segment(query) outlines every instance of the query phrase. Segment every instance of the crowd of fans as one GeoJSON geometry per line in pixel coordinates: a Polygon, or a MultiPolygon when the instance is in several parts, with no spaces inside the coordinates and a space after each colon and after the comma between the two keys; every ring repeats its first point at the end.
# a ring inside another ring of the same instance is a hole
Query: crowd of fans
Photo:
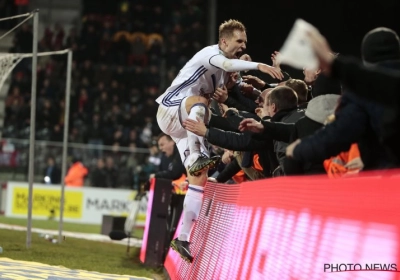
{"type": "MultiPolygon", "coordinates": [[[[236,73],[232,73],[226,88],[216,90],[212,97],[217,100],[224,118],[212,117],[208,126],[203,123],[188,119],[184,123],[186,129],[207,139],[209,143],[223,148],[222,161],[225,165],[208,180],[224,183],[233,178],[236,183],[279,176],[324,174],[332,178],[353,176],[362,171],[394,168],[400,166],[400,155],[397,142],[399,130],[399,107],[395,93],[398,88],[398,76],[394,75],[400,67],[400,41],[396,32],[388,28],[381,27],[372,30],[365,35],[361,45],[363,65],[333,52],[315,31],[314,50],[323,62],[319,69],[304,69],[304,76],[296,79],[286,77],[283,81],[279,81],[278,86],[268,84],[254,74],[242,73],[242,78],[236,73]]],[[[276,51],[272,56],[274,66],[280,68],[275,56],[280,54],[276,51]]],[[[250,60],[248,56],[243,55],[241,59],[250,60]]]]}
{"type": "MultiPolygon", "coordinates": [[[[127,164],[130,152],[138,151],[147,154],[147,156],[136,155],[129,168],[133,176],[136,166],[145,166],[148,158],[148,150],[155,136],[160,132],[155,119],[157,108],[155,100],[164,89],[164,84],[171,81],[185,62],[205,44],[204,15],[201,0],[182,0],[167,4],[160,1],[120,1],[117,14],[110,15],[89,13],[83,16],[81,26],[65,30],[63,26],[57,23],[46,28],[38,46],[40,52],[61,50],[67,48],[73,49],[72,82],[69,136],[68,142],[97,145],[95,150],[70,149],[69,153],[71,157],[80,155],[82,162],[90,169],[95,169],[97,160],[112,157],[114,169],[127,164]],[[102,151],[99,145],[111,146],[110,151],[102,151]]],[[[65,100],[66,60],[65,55],[39,57],[38,64],[36,140],[61,142],[63,138],[65,100]]],[[[29,138],[30,114],[30,90],[31,65],[29,59],[24,59],[13,71],[10,89],[6,101],[6,111],[3,137],[25,139],[29,138]]],[[[25,24],[16,32],[10,53],[28,53],[32,51],[32,26],[25,24]]],[[[125,181],[122,185],[130,187],[134,185],[134,179],[125,181]]],[[[38,163],[41,168],[45,166],[47,155],[38,163]]],[[[55,162],[60,163],[59,154],[55,154],[55,162]]],[[[91,180],[87,180],[88,185],[96,184],[91,180]]],[[[113,187],[122,186],[114,182],[113,187]]]]}
{"type": "MultiPolygon", "coordinates": [[[[205,46],[204,15],[200,1],[176,1],[166,7],[161,3],[122,2],[116,15],[87,14],[83,18],[81,27],[69,30],[67,35],[61,25],[47,28],[39,44],[39,51],[50,51],[72,48],[74,54],[69,138],[71,163],[81,171],[84,185],[115,188],[121,187],[138,188],[159,170],[169,170],[168,163],[178,154],[171,151],[168,156],[160,154],[155,138],[160,132],[155,119],[157,108],[155,100],[172,81],[179,70],[194,53],[205,46]],[[78,144],[91,144],[89,149],[76,146],[78,144]],[[111,148],[103,149],[104,144],[111,148]]],[[[213,116],[208,126],[191,120],[185,123],[187,129],[206,138],[222,156],[222,164],[209,180],[219,182],[240,182],[287,175],[327,174],[331,177],[350,176],[363,170],[389,168],[399,165],[383,140],[394,133],[381,123],[390,111],[383,106],[361,98],[321,69],[317,71],[305,69],[302,77],[290,77],[286,72],[284,80],[271,82],[257,72],[232,73],[226,87],[217,89],[212,98],[219,104],[213,108],[213,116]]],[[[39,59],[38,71],[37,139],[58,142],[62,141],[65,108],[64,97],[66,61],[64,56],[50,56],[39,59]]],[[[6,101],[6,116],[4,138],[28,138],[30,119],[30,63],[25,61],[14,70],[9,94],[6,101]]],[[[390,29],[380,28],[367,33],[362,44],[362,54],[365,64],[398,69],[400,61],[400,43],[397,35],[390,29]],[[380,51],[384,40],[387,51],[383,56],[380,51]]],[[[39,168],[43,168],[45,178],[60,165],[59,149],[49,149],[36,160],[39,168]]],[[[14,45],[10,52],[30,52],[32,37],[30,26],[24,25],[14,38],[14,45]]],[[[277,52],[272,55],[272,64],[279,69],[276,58],[277,52]]],[[[49,184],[60,179],[46,179],[49,184]]],[[[251,60],[251,56],[245,55],[241,59],[251,60]]]]}

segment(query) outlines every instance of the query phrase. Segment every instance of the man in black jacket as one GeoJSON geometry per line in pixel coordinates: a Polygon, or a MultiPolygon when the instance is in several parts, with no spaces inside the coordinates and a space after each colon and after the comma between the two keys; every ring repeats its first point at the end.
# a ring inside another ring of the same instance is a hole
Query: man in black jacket
{"type": "MultiPolygon", "coordinates": [[[[268,110],[271,117],[271,122],[295,123],[304,116],[304,110],[298,108],[298,97],[295,91],[291,88],[284,86],[276,88],[270,92],[266,99],[266,103],[264,106],[268,110]]],[[[287,146],[287,142],[279,141],[270,136],[271,139],[274,139],[274,150],[278,159],[280,168],[274,172],[273,176],[279,176],[283,175],[283,162],[286,156],[285,152],[287,146]]]]}
{"type": "Polygon", "coordinates": [[[45,170],[44,171],[44,183],[49,184],[60,184],[61,180],[61,172],[60,168],[56,165],[55,160],[52,156],[49,156],[47,160],[47,166],[45,170]]]}
{"type": "Polygon", "coordinates": [[[179,179],[183,175],[181,174],[186,174],[186,170],[181,160],[180,155],[175,143],[169,135],[162,133],[158,138],[158,145],[161,152],[163,153],[171,160],[169,164],[168,169],[164,170],[160,170],[159,172],[150,175],[150,178],[159,178],[173,180],[179,179]]]}
{"type": "MultiPolygon", "coordinates": [[[[172,181],[179,179],[184,173],[186,176],[186,169],[183,164],[178,150],[175,143],[170,136],[163,133],[161,133],[158,138],[158,145],[159,149],[170,161],[167,169],[161,170],[159,172],[150,175],[150,178],[155,178],[166,179],[171,180],[171,195],[170,208],[171,212],[168,216],[167,221],[172,232],[175,231],[171,229],[176,229],[179,218],[177,220],[176,217],[180,217],[182,212],[183,208],[184,195],[177,195],[172,193],[172,181]]],[[[172,240],[172,236],[170,236],[169,242],[172,240]]]]}

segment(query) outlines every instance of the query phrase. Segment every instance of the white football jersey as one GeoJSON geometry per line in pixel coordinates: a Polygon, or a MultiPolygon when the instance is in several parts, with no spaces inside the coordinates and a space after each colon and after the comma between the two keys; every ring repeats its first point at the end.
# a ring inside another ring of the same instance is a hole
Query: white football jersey
{"type": "Polygon", "coordinates": [[[213,45],[204,48],[195,54],[180,71],[179,73],[172,83],[163,94],[156,99],[157,104],[162,104],[167,107],[178,106],[183,98],[190,96],[203,96],[208,97],[211,93],[211,97],[217,87],[222,87],[227,81],[228,73],[222,69],[211,64],[210,61],[212,57],[222,54],[219,49],[218,45],[213,45]]]}

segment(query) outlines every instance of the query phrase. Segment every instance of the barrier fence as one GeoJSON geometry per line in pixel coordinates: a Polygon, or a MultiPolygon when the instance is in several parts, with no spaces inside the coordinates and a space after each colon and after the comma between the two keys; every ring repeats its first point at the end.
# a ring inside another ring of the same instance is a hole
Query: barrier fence
{"type": "Polygon", "coordinates": [[[187,264],[180,259],[176,252],[169,250],[164,265],[171,279],[313,279],[400,279],[400,178],[398,170],[383,176],[372,173],[357,178],[329,179],[325,177],[287,177],[249,182],[238,185],[208,184],[205,191],[205,198],[199,219],[192,234],[190,248],[195,258],[193,264],[187,264]]]}
{"type": "MultiPolygon", "coordinates": [[[[149,174],[154,172],[152,165],[148,160],[149,154],[149,149],[137,148],[105,146],[100,143],[87,144],[77,143],[68,143],[68,154],[69,162],[74,156],[78,156],[84,165],[89,169],[89,173],[86,178],[85,185],[90,186],[95,186],[92,181],[92,176],[91,172],[97,167],[98,159],[104,159],[106,163],[117,170],[114,182],[116,188],[133,188],[138,190],[140,185],[148,180],[149,174]]],[[[0,142],[0,175],[3,180],[26,181],[28,176],[29,139],[21,139],[3,138],[0,142]]],[[[62,156],[63,142],[58,142],[37,140],[35,143],[35,154],[34,163],[35,183],[44,183],[44,179],[48,165],[48,158],[51,157],[54,159],[56,166],[60,169],[62,165],[62,156]]]]}
{"type": "MultiPolygon", "coordinates": [[[[65,191],[64,214],[64,220],[69,222],[102,225],[104,215],[113,216],[128,216],[133,205],[133,201],[138,192],[134,190],[85,187],[66,187],[65,191]]],[[[32,217],[35,219],[53,219],[58,220],[59,216],[61,185],[55,185],[34,184],[33,192],[32,211],[32,217]]],[[[23,182],[7,182],[3,187],[0,196],[0,214],[4,212],[5,217],[11,217],[26,218],[28,209],[28,184],[23,182]]],[[[145,215],[139,214],[135,224],[143,226],[146,218],[145,215]]]]}

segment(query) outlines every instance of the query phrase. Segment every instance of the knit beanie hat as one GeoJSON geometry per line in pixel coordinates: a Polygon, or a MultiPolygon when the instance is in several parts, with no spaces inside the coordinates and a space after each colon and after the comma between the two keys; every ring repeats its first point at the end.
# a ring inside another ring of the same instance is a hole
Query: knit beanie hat
{"type": "Polygon", "coordinates": [[[364,61],[370,63],[376,63],[385,61],[396,60],[400,60],[400,41],[398,36],[395,31],[388,28],[383,27],[379,27],[368,32],[364,37],[362,42],[361,51],[362,56],[364,61]]]}

